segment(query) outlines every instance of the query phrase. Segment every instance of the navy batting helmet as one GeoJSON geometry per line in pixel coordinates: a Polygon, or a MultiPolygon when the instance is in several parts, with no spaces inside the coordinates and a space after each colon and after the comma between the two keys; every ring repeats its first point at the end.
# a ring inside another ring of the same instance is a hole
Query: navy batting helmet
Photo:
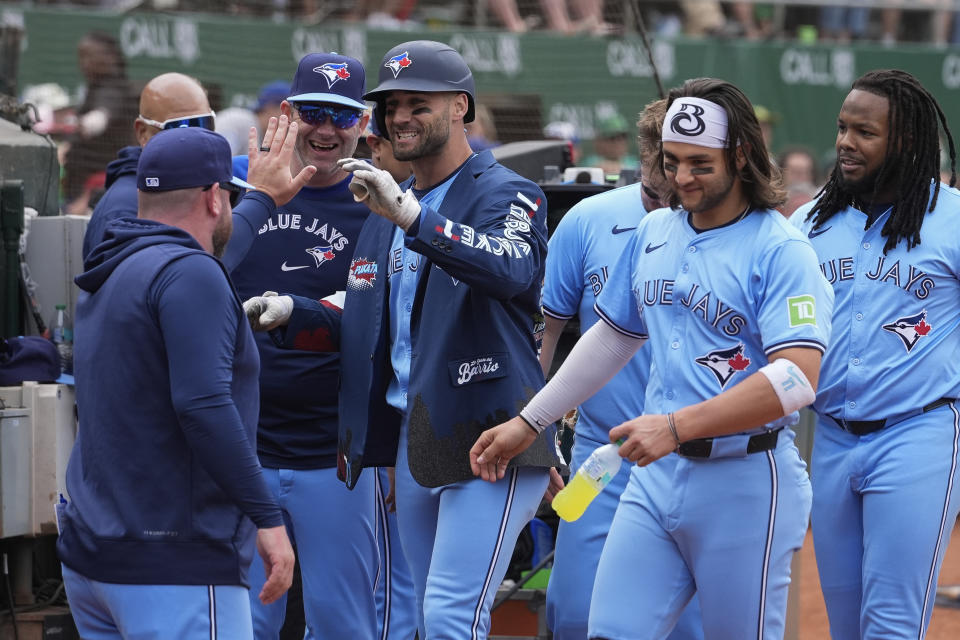
{"type": "MultiPolygon", "coordinates": [[[[373,90],[364,94],[363,98],[382,105],[388,92],[395,91],[446,92],[461,92],[467,94],[468,108],[464,118],[465,123],[473,121],[475,116],[475,88],[472,72],[458,52],[447,44],[426,40],[418,40],[399,44],[388,51],[383,58],[378,76],[378,86],[373,90]]],[[[386,134],[383,107],[374,111],[378,127],[386,134]]]]}

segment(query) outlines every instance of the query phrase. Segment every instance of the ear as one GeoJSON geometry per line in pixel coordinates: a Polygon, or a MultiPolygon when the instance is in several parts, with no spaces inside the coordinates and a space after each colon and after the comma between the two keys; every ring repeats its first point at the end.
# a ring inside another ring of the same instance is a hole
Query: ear
{"type": "Polygon", "coordinates": [[[370,116],[370,111],[364,111],[362,117],[358,123],[359,129],[362,136],[362,132],[366,131],[371,115],[370,116]]]}
{"type": "Polygon", "coordinates": [[[747,163],[747,153],[749,153],[750,149],[749,145],[745,144],[737,145],[735,157],[736,159],[736,167],[738,172],[743,170],[747,163]]]}
{"type": "Polygon", "coordinates": [[[216,220],[221,216],[225,214],[226,209],[222,195],[222,190],[219,184],[214,184],[209,190],[200,192],[204,199],[205,207],[209,218],[216,220]]]}
{"type": "Polygon", "coordinates": [[[456,93],[452,103],[453,107],[452,111],[453,119],[462,121],[464,119],[469,108],[469,99],[466,93],[456,93]]]}
{"type": "Polygon", "coordinates": [[[139,145],[142,147],[147,143],[152,136],[151,131],[148,125],[137,119],[134,123],[135,136],[139,145]]]}
{"type": "Polygon", "coordinates": [[[281,101],[280,109],[281,115],[287,116],[288,120],[292,120],[293,107],[291,103],[286,100],[281,101]]]}

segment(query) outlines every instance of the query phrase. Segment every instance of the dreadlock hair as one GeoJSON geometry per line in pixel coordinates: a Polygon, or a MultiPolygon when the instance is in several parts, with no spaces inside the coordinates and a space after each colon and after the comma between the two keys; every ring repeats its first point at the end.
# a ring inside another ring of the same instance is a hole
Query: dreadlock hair
{"type": "MultiPolygon", "coordinates": [[[[894,248],[901,239],[908,239],[907,250],[921,244],[920,231],[925,214],[936,207],[940,186],[940,149],[939,126],[947,137],[951,171],[950,186],[956,185],[956,155],[953,137],[948,127],[945,115],[937,101],[912,74],[897,69],[869,71],[854,82],[851,89],[859,89],[887,99],[889,104],[888,119],[888,138],[885,159],[877,174],[871,202],[875,200],[879,185],[895,185],[896,194],[891,213],[880,233],[886,238],[884,253],[894,248]],[[932,198],[930,194],[931,180],[933,184],[932,198]]],[[[853,204],[855,195],[843,187],[839,169],[835,167],[807,217],[814,220],[814,228],[819,228],[838,212],[853,204]]]]}
{"type": "MultiPolygon", "coordinates": [[[[726,81],[713,78],[697,78],[688,80],[668,93],[666,106],[668,110],[676,99],[684,97],[696,97],[708,100],[722,107],[728,117],[727,144],[723,152],[727,170],[738,176],[743,186],[743,191],[753,209],[774,209],[786,202],[787,194],[783,188],[779,168],[774,165],[766,149],[759,124],[752,105],[744,93],[734,85],[726,81]],[[737,168],[737,154],[739,148],[746,162],[741,170],[737,168]]],[[[678,195],[672,189],[667,203],[673,208],[678,208],[681,202],[678,195]]],[[[662,172],[663,152],[661,143],[658,155],[658,163],[662,172]]]]}

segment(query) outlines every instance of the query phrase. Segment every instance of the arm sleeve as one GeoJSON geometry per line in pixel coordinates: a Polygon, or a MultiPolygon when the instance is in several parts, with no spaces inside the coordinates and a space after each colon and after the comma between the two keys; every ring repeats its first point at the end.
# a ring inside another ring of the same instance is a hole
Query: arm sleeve
{"type": "Polygon", "coordinates": [[[475,227],[450,220],[428,206],[422,209],[417,227],[411,226],[405,238],[406,245],[438,265],[449,275],[495,299],[508,300],[530,289],[539,277],[546,252],[546,227],[547,211],[546,200],[538,186],[528,181],[515,180],[498,187],[495,197],[479,197],[477,201],[482,210],[470,217],[480,222],[475,227]]]}
{"type": "Polygon", "coordinates": [[[263,192],[251,191],[246,194],[233,211],[233,231],[223,256],[222,260],[228,271],[232,271],[238,267],[250,249],[256,237],[258,230],[265,224],[276,209],[273,200],[263,192]]]}
{"type": "Polygon", "coordinates": [[[626,335],[604,322],[597,322],[580,338],[556,374],[544,388],[540,390],[521,412],[521,416],[538,431],[555,422],[570,409],[580,404],[601,389],[633,356],[646,340],[626,335]]]}
{"type": "Polygon", "coordinates": [[[191,255],[171,263],[156,278],[149,293],[157,312],[160,327],[167,350],[172,401],[189,448],[202,468],[207,471],[224,493],[261,529],[283,524],[280,510],[263,477],[255,450],[232,397],[232,382],[235,352],[239,330],[249,330],[241,322],[235,296],[221,267],[209,256],[191,255]]]}
{"type": "Polygon", "coordinates": [[[332,302],[333,296],[318,300],[284,293],[293,299],[294,306],[288,323],[269,332],[272,340],[278,347],[308,351],[335,352],[340,350],[340,336],[342,308],[332,302]]]}

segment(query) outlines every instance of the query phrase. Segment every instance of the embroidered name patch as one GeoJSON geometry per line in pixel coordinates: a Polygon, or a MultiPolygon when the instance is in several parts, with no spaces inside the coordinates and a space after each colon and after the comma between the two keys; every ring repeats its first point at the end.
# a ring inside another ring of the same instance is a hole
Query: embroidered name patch
{"type": "Polygon", "coordinates": [[[509,363],[509,356],[505,353],[497,353],[448,363],[451,380],[454,386],[463,386],[467,384],[506,376],[509,363]]]}

